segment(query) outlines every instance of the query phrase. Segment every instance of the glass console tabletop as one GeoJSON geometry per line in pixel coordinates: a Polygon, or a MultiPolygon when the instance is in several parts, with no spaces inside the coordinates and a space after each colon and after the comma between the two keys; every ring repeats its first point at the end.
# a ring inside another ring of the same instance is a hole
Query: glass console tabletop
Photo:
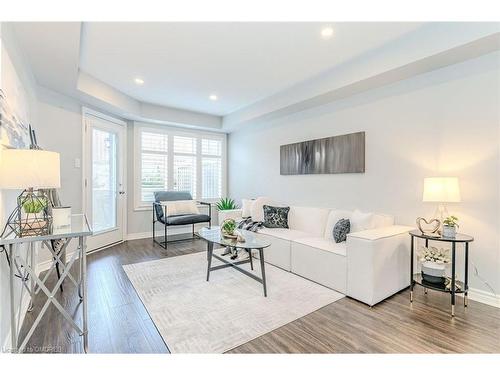
{"type": "Polygon", "coordinates": [[[49,228],[48,232],[42,235],[30,236],[20,236],[13,232],[6,236],[7,237],[0,238],[0,245],[5,245],[21,243],[44,241],[65,238],[71,238],[92,235],[92,230],[86,218],[85,214],[75,214],[71,216],[71,225],[60,228],[49,228]]]}
{"type": "Polygon", "coordinates": [[[262,249],[270,246],[272,244],[270,242],[256,236],[255,233],[245,230],[238,229],[237,231],[245,240],[245,242],[239,242],[235,239],[229,238],[224,237],[221,232],[219,227],[214,227],[210,228],[203,228],[198,232],[198,236],[210,242],[216,243],[223,246],[227,246],[244,249],[262,249]]]}

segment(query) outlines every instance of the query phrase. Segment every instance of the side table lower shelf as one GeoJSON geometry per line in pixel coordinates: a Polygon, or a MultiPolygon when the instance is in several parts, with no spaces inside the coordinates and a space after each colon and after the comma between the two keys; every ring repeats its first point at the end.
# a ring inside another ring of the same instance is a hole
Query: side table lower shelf
{"type": "MultiPolygon", "coordinates": [[[[429,282],[423,279],[422,275],[419,273],[415,273],[413,276],[413,280],[414,284],[417,284],[425,288],[443,292],[448,293],[452,293],[451,286],[451,278],[447,278],[446,282],[443,284],[438,284],[429,282]]],[[[468,292],[463,282],[456,280],[455,283],[455,293],[458,294],[468,292]]]]}

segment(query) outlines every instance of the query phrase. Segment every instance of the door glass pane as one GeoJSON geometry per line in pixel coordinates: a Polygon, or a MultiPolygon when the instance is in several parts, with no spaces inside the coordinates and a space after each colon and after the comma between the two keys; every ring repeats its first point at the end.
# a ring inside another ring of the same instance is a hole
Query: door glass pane
{"type": "Polygon", "coordinates": [[[92,218],[93,228],[95,232],[111,229],[117,227],[117,160],[116,156],[117,152],[117,135],[107,131],[94,128],[92,132],[92,218]]]}

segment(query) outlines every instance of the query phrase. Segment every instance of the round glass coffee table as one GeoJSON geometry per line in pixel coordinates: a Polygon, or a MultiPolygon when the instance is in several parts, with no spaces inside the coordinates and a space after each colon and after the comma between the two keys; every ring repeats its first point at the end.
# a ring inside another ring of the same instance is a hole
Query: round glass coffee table
{"type": "Polygon", "coordinates": [[[208,283],[211,271],[232,267],[240,272],[262,284],[264,292],[264,296],[267,297],[267,293],[264,256],[264,249],[270,246],[271,243],[258,237],[252,232],[244,230],[237,230],[245,240],[244,242],[239,242],[235,239],[227,238],[222,235],[219,227],[213,227],[211,228],[203,228],[198,233],[199,237],[207,241],[207,258],[208,262],[207,273],[207,281],[208,283]],[[249,258],[244,260],[232,262],[218,255],[213,252],[214,243],[226,247],[232,247],[238,249],[242,249],[248,252],[249,258]],[[238,267],[243,264],[249,263],[253,271],[253,261],[252,250],[258,250],[261,270],[261,278],[243,268],[238,267]],[[223,263],[223,264],[211,267],[212,257],[223,263]]]}

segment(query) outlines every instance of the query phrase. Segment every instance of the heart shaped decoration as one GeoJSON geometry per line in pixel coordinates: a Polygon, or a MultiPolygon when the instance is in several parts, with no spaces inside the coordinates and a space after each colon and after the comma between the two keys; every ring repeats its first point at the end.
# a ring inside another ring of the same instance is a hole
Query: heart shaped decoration
{"type": "Polygon", "coordinates": [[[429,221],[422,217],[418,217],[416,220],[417,227],[418,227],[420,231],[424,234],[429,233],[429,234],[436,233],[439,229],[441,224],[440,220],[439,220],[435,218],[429,221]],[[423,225],[424,222],[424,227],[423,225]]]}

